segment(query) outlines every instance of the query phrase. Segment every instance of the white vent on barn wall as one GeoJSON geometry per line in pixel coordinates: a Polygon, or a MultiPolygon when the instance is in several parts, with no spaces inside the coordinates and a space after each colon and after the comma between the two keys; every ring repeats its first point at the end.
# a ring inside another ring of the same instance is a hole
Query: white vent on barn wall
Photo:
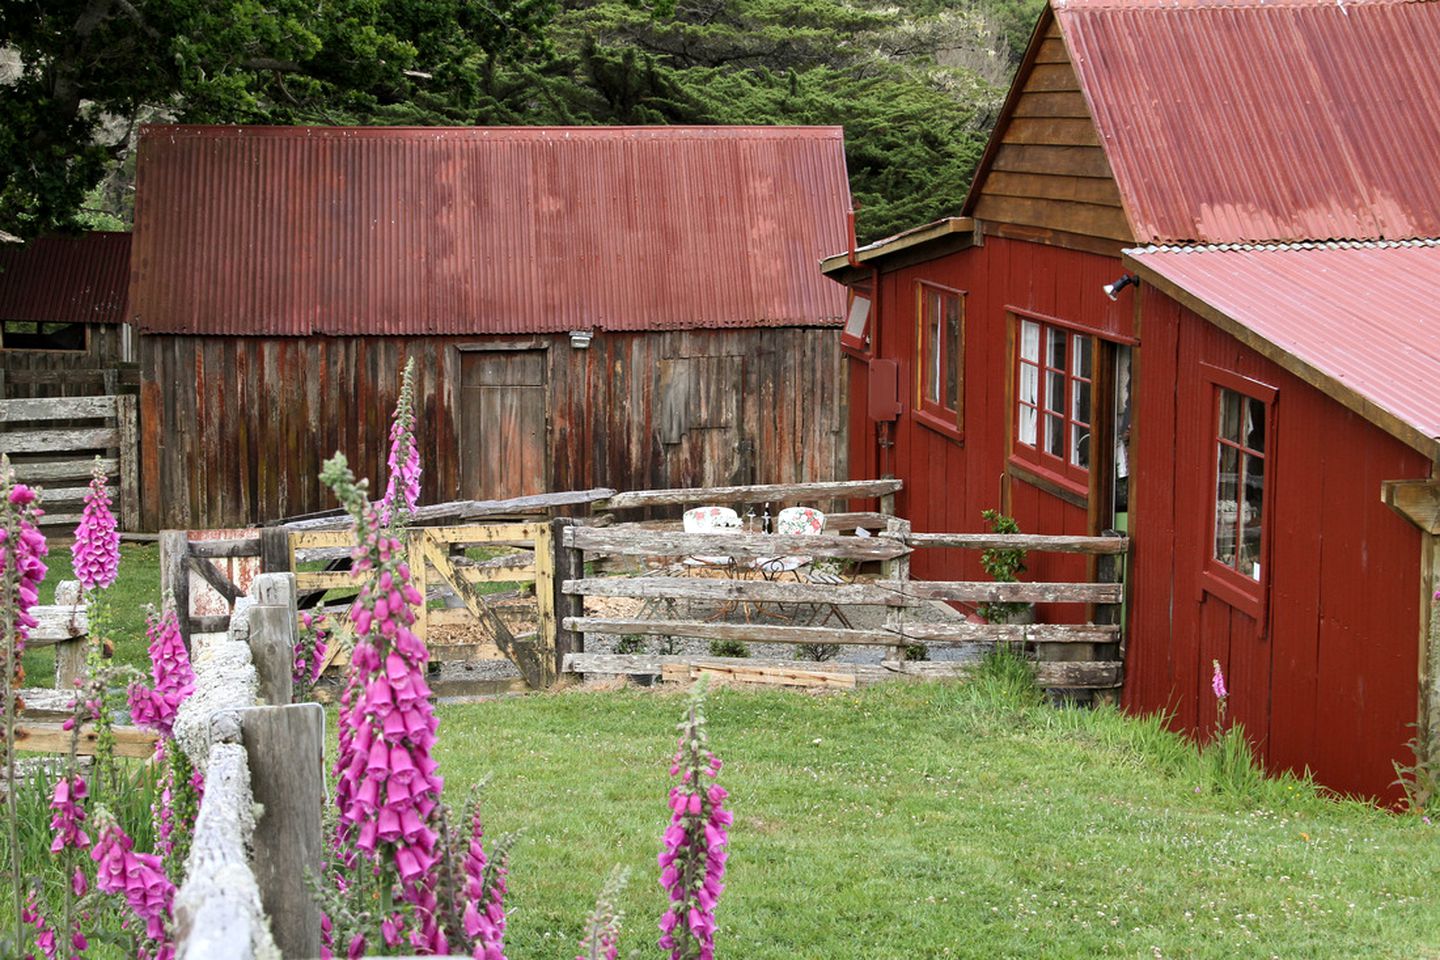
{"type": "Polygon", "coordinates": [[[591,342],[593,335],[593,331],[587,330],[576,330],[569,332],[570,342],[573,348],[580,349],[588,348],[591,342]]]}

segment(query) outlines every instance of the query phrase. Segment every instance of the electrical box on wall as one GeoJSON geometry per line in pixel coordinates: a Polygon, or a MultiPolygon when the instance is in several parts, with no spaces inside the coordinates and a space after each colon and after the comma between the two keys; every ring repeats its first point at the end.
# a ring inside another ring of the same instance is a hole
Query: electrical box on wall
{"type": "Polygon", "coordinates": [[[899,418],[902,408],[899,391],[898,363],[895,359],[875,358],[868,363],[868,414],[870,419],[878,421],[893,421],[899,418]]]}

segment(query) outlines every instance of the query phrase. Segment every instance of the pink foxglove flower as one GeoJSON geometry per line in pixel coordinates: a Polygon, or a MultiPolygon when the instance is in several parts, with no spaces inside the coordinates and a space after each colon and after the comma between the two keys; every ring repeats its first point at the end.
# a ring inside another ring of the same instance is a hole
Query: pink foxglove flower
{"type": "Polygon", "coordinates": [[[306,691],[320,679],[330,636],[326,615],[323,610],[315,612],[307,610],[298,613],[301,627],[299,641],[296,646],[292,675],[292,680],[297,690],[306,691]]]}
{"type": "Polygon", "coordinates": [[[73,568],[77,579],[86,590],[104,589],[112,585],[116,578],[118,569],[120,540],[117,522],[110,505],[111,499],[105,476],[97,458],[89,489],[85,496],[83,510],[71,549],[73,568]]]}
{"type": "Polygon", "coordinates": [[[404,369],[399,399],[393,414],[390,435],[391,447],[387,462],[389,473],[387,488],[378,508],[381,526],[390,526],[400,514],[407,516],[413,514],[419,502],[421,471],[420,457],[415,435],[416,420],[414,410],[414,358],[409,358],[404,369]]]}
{"type": "Polygon", "coordinates": [[[507,892],[507,852],[502,844],[493,861],[488,858],[483,845],[484,830],[478,802],[473,803],[470,812],[470,837],[463,860],[464,888],[463,928],[472,945],[472,956],[477,960],[504,960],[504,938],[507,922],[504,903],[507,892]]]}
{"type": "Polygon", "coordinates": [[[660,883],[671,901],[659,924],[662,935],[657,945],[669,952],[670,960],[712,960],[714,955],[715,909],[724,887],[723,880],[728,853],[728,830],[734,816],[723,807],[729,793],[717,783],[704,784],[704,779],[718,777],[722,761],[706,748],[703,709],[703,688],[698,689],[692,697],[685,720],[680,725],[679,747],[669,772],[680,777],[680,783],[670,791],[671,822],[663,837],[663,850],[657,859],[661,872],[660,883]]]}
{"type": "Polygon", "coordinates": [[[1218,660],[1212,660],[1213,667],[1212,682],[1212,690],[1217,700],[1225,700],[1228,696],[1228,692],[1222,670],[1218,660]]]}
{"type": "Polygon", "coordinates": [[[414,904],[435,887],[429,876],[440,854],[431,816],[440,798],[442,782],[431,754],[437,726],[425,677],[429,651],[411,629],[423,598],[413,585],[403,544],[380,525],[379,517],[350,472],[342,454],[327,462],[321,476],[357,520],[357,543],[351,567],[365,581],[349,613],[356,634],[347,687],[350,702],[340,712],[341,754],[337,759],[338,838],[384,870],[393,871],[405,901],[414,904]]]}
{"type": "Polygon", "coordinates": [[[88,795],[87,781],[79,773],[64,775],[56,782],[50,806],[55,812],[50,823],[54,838],[50,847],[51,852],[58,853],[66,848],[83,849],[90,846],[90,838],[82,826],[87,816],[82,804],[88,795]]]}
{"type": "Polygon", "coordinates": [[[627,872],[618,868],[611,873],[598,899],[586,926],[586,933],[580,944],[580,951],[575,960],[617,960],[619,945],[619,936],[623,913],[617,906],[619,896],[628,879],[627,872]]]}
{"type": "Polygon", "coordinates": [[[129,689],[129,703],[133,720],[138,725],[157,730],[165,738],[171,737],[174,719],[180,703],[194,691],[195,677],[180,631],[175,612],[169,605],[158,618],[152,612],[147,627],[153,684],[150,688],[138,683],[129,689]]]}
{"type": "Polygon", "coordinates": [[[167,925],[170,918],[175,888],[165,873],[163,864],[157,855],[134,853],[132,840],[117,823],[111,821],[105,828],[90,855],[97,865],[96,886],[100,892],[123,897],[130,909],[145,925],[146,936],[158,947],[157,956],[168,956],[173,947],[168,940],[167,925]]]}
{"type": "Polygon", "coordinates": [[[43,558],[48,554],[48,546],[38,527],[38,520],[44,513],[39,507],[35,490],[23,484],[11,484],[7,462],[0,470],[4,475],[3,488],[6,492],[0,505],[3,515],[0,519],[0,572],[14,568],[16,575],[14,596],[5,599],[15,625],[15,672],[13,688],[18,689],[23,683],[23,671],[20,661],[29,632],[38,624],[31,610],[38,601],[38,588],[47,571],[43,558]]]}

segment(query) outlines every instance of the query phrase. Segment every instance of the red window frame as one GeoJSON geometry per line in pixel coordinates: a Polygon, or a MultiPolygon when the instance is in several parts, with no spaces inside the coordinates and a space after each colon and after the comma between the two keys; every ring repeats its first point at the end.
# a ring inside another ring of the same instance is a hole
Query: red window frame
{"type": "Polygon", "coordinates": [[[1264,620],[1271,574],[1270,552],[1272,539],[1275,462],[1277,388],[1208,364],[1200,364],[1210,403],[1205,455],[1210,460],[1205,491],[1209,509],[1198,511],[1207,521],[1201,540],[1205,557],[1201,579],[1202,589],[1260,622],[1264,620]],[[1256,461],[1260,462],[1260,517],[1251,525],[1259,527],[1258,576],[1238,569],[1245,522],[1242,501],[1256,461]],[[1262,449],[1253,448],[1243,427],[1238,441],[1223,435],[1223,403],[1227,392],[1240,398],[1242,415],[1249,400],[1262,403],[1262,449]],[[1236,451],[1236,500],[1234,520],[1225,520],[1235,546],[1231,562],[1219,557],[1217,547],[1222,519],[1220,490],[1222,457],[1226,448],[1236,451]]]}
{"type": "Polygon", "coordinates": [[[963,426],[965,379],[964,341],[965,323],[965,291],[926,281],[916,281],[916,352],[914,417],[917,421],[953,439],[963,440],[963,426]],[[947,373],[953,373],[956,393],[954,407],[946,406],[945,399],[947,373]],[[954,304],[958,315],[954,331],[945,320],[950,302],[954,304]],[[932,333],[939,333],[939,366],[935,359],[936,346],[932,333]],[[933,369],[936,377],[934,394],[926,374],[933,369]]]}
{"type": "Polygon", "coordinates": [[[1012,314],[1014,339],[1013,360],[1011,372],[1012,401],[1011,406],[1011,460],[1083,496],[1088,496],[1090,479],[1089,461],[1094,461],[1093,441],[1095,402],[1095,380],[1098,346],[1096,334],[1037,316],[1016,312],[1012,314]],[[1063,454],[1058,455],[1048,450],[1047,435],[1049,419],[1059,420],[1063,454]],[[1078,419],[1075,402],[1079,386],[1083,386],[1088,397],[1088,420],[1078,419]],[[1064,345],[1063,367],[1056,366],[1049,348],[1055,335],[1063,337],[1064,345]],[[1035,357],[1027,356],[1024,336],[1027,324],[1038,328],[1035,357]],[[1051,386],[1058,375],[1061,385],[1061,407],[1051,407],[1051,386]],[[1087,345],[1085,360],[1088,365],[1088,376],[1077,370],[1078,352],[1082,343],[1087,345]],[[1027,398],[1025,370],[1033,370],[1034,402],[1027,398]],[[1025,440],[1025,411],[1033,416],[1033,442],[1025,440]],[[1087,464],[1083,466],[1074,462],[1081,442],[1087,445],[1087,464]]]}

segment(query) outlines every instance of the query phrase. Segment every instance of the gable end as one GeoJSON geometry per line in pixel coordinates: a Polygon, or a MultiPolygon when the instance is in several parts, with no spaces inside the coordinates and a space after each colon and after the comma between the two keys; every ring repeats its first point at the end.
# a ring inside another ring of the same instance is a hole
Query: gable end
{"type": "Polygon", "coordinates": [[[1130,243],[1134,238],[1124,211],[1120,195],[1058,24],[1047,6],[980,165],[966,205],[966,213],[983,222],[986,233],[1026,237],[1063,246],[1094,247],[1086,239],[1103,241],[1107,245],[1130,243]]]}

